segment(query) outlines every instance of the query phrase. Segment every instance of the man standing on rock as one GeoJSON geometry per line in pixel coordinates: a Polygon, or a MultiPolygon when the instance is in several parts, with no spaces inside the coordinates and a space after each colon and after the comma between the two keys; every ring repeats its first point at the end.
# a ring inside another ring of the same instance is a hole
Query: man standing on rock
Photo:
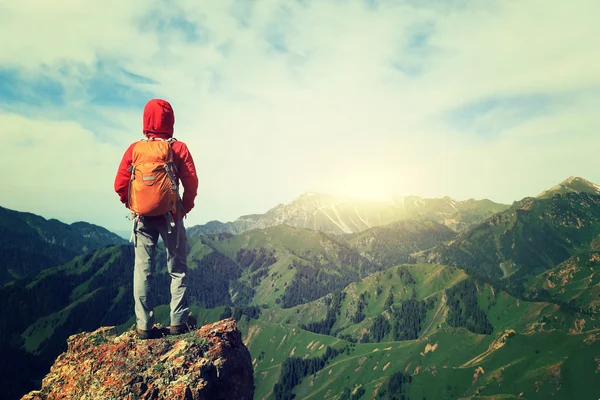
{"type": "Polygon", "coordinates": [[[154,311],[153,297],[150,288],[154,267],[154,257],[159,235],[163,240],[167,254],[167,265],[171,280],[170,291],[171,295],[170,310],[171,325],[169,329],[170,334],[179,334],[188,331],[188,322],[189,309],[186,296],[187,280],[187,238],[182,218],[193,209],[198,185],[198,180],[193,160],[186,144],[173,138],[174,114],[171,105],[165,100],[153,99],[146,104],[143,116],[143,132],[145,138],[130,145],[123,156],[115,179],[114,188],[123,204],[132,211],[133,221],[132,241],[135,247],[135,259],[133,287],[138,336],[142,339],[153,337],[154,311]],[[179,197],[179,185],[180,181],[184,189],[183,197],[179,197]]]}

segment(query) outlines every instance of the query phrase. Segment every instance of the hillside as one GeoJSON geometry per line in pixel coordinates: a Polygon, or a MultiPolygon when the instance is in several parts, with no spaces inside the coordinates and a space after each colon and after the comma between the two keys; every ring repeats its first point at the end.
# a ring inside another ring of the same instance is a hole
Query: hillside
{"type": "MultiPolygon", "coordinates": [[[[212,277],[221,276],[218,283],[211,284],[205,291],[218,291],[221,295],[228,290],[231,295],[231,303],[222,302],[218,304],[252,305],[289,308],[322,297],[370,274],[410,260],[413,252],[427,249],[453,237],[454,233],[445,226],[429,221],[403,221],[382,227],[374,228],[356,235],[334,237],[307,229],[298,229],[286,225],[250,231],[241,235],[217,234],[203,236],[190,251],[190,261],[197,265],[203,264],[207,253],[224,255],[236,265],[229,262],[209,273],[212,277]]],[[[215,279],[207,276],[204,280],[215,279]]]]}
{"type": "Polygon", "coordinates": [[[454,239],[458,235],[446,226],[433,221],[407,220],[401,220],[388,225],[371,228],[359,233],[339,236],[339,238],[361,254],[377,264],[389,266],[413,262],[415,253],[432,248],[441,243],[454,239]]]}
{"type": "Polygon", "coordinates": [[[600,310],[600,272],[598,268],[600,261],[600,252],[593,250],[579,253],[551,269],[531,278],[527,283],[524,294],[525,298],[539,299],[561,304],[566,307],[593,316],[597,315],[600,310]]]}
{"type": "Polygon", "coordinates": [[[101,227],[84,222],[79,222],[69,225],[54,219],[47,220],[40,216],[34,214],[15,211],[0,207],[0,254],[2,254],[2,265],[0,269],[0,285],[12,280],[34,275],[46,268],[63,264],[78,255],[87,253],[99,248],[109,245],[128,243],[123,238],[101,227]]]}
{"type": "Polygon", "coordinates": [[[590,249],[592,243],[600,233],[600,197],[586,192],[569,192],[562,194],[556,194],[548,198],[526,198],[514,204],[507,210],[497,214],[485,222],[459,235],[459,237],[447,246],[441,245],[429,253],[428,259],[435,262],[465,267],[473,274],[492,279],[508,279],[517,281],[555,267],[578,252],[590,249]]]}
{"type": "Polygon", "coordinates": [[[341,293],[287,310],[264,310],[258,320],[244,318],[246,334],[245,340],[254,358],[257,398],[280,398],[272,383],[299,382],[290,388],[299,398],[336,398],[343,393],[362,393],[362,398],[381,398],[402,392],[409,398],[467,398],[471,397],[544,399],[552,396],[558,398],[587,398],[600,389],[600,381],[594,378],[600,369],[600,358],[592,356],[600,349],[600,321],[594,318],[585,320],[580,316],[550,303],[519,300],[489,285],[473,281],[462,270],[434,265],[407,265],[376,273],[344,289],[341,293]],[[313,360],[323,357],[326,345],[341,349],[341,354],[335,354],[315,372],[291,380],[288,358],[300,366],[302,359],[313,360]],[[357,306],[361,301],[362,321],[355,322],[357,306]],[[320,330],[322,334],[310,333],[306,329],[320,330]],[[322,323],[333,316],[333,324],[322,323]]]}
{"type": "Polygon", "coordinates": [[[357,199],[318,193],[305,193],[287,205],[281,204],[269,210],[265,213],[242,216],[232,222],[223,223],[219,221],[212,221],[206,224],[187,228],[190,236],[199,236],[210,233],[226,233],[239,234],[255,229],[263,229],[274,226],[285,224],[298,228],[304,228],[331,234],[346,234],[359,232],[376,226],[380,226],[404,219],[414,219],[435,221],[445,225],[456,231],[463,230],[471,225],[482,221],[494,214],[509,207],[489,200],[475,200],[457,201],[447,197],[439,199],[427,199],[416,196],[397,197],[385,200],[377,200],[357,199]]]}

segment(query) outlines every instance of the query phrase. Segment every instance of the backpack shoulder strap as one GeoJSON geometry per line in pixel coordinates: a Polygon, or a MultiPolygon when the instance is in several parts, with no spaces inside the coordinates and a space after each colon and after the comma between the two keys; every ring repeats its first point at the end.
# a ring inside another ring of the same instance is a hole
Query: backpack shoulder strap
{"type": "Polygon", "coordinates": [[[170,161],[171,166],[176,174],[178,174],[178,169],[175,163],[173,147],[173,143],[177,141],[177,139],[172,137],[166,140],[169,143],[170,161]]]}
{"type": "Polygon", "coordinates": [[[170,138],[165,141],[168,143],[169,159],[165,165],[165,169],[173,185],[173,189],[178,190],[178,177],[177,179],[178,171],[176,164],[175,166],[174,157],[174,153],[173,149],[172,144],[176,139],[170,138]]]}

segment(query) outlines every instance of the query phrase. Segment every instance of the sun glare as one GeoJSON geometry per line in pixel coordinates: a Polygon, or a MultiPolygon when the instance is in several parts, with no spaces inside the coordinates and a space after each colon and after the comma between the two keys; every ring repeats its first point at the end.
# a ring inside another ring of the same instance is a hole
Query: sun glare
{"type": "Polygon", "coordinates": [[[364,175],[362,176],[353,176],[339,180],[334,184],[332,186],[332,194],[355,198],[369,199],[386,200],[392,196],[394,189],[388,180],[374,175],[364,175]]]}

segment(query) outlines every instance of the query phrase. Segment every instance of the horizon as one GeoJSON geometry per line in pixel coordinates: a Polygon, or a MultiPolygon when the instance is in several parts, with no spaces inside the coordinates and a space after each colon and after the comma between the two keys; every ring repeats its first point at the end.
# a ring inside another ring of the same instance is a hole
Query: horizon
{"type": "Polygon", "coordinates": [[[537,195],[573,175],[600,183],[597,150],[600,146],[600,53],[593,51],[600,29],[593,18],[600,13],[600,3],[589,0],[552,4],[539,0],[514,3],[497,0],[484,3],[468,0],[456,2],[346,1],[248,2],[233,0],[201,5],[189,0],[163,5],[143,2],[75,3],[44,5],[15,2],[2,6],[4,19],[0,33],[12,40],[0,49],[0,121],[5,148],[0,167],[11,174],[0,194],[0,206],[67,222],[86,221],[117,232],[131,228],[127,213],[112,188],[119,161],[128,145],[141,137],[141,119],[144,103],[154,97],[171,101],[176,119],[174,136],[188,144],[198,170],[199,188],[196,206],[185,222],[188,227],[214,220],[228,222],[244,215],[262,213],[279,204],[287,204],[308,191],[347,196],[415,195],[424,198],[485,199],[504,204],[537,195]]]}

